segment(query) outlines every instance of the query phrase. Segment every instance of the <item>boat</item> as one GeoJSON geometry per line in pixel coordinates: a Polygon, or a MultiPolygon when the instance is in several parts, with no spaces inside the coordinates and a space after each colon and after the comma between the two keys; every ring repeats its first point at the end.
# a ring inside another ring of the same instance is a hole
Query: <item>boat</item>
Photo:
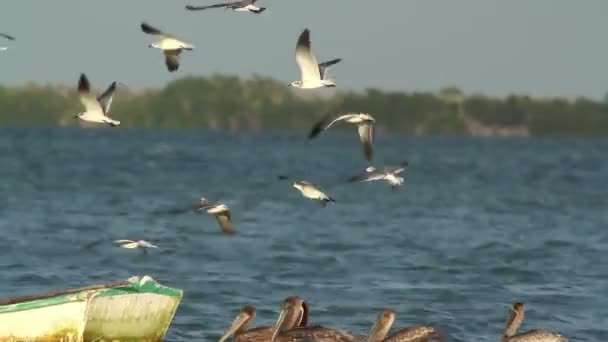
{"type": "Polygon", "coordinates": [[[182,290],[161,285],[149,276],[130,278],[126,281],[97,285],[37,295],[0,300],[0,342],[16,342],[20,341],[37,342],[88,342],[143,341],[150,342],[161,341],[166,333],[183,296],[182,290]]]}

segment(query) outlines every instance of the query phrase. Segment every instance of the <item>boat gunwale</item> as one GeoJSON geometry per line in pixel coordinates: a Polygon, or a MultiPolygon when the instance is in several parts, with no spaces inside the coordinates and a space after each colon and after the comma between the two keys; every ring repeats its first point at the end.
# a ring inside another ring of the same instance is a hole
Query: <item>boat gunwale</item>
{"type": "Polygon", "coordinates": [[[45,299],[73,294],[90,291],[114,288],[126,286],[130,285],[132,283],[129,281],[120,281],[122,282],[117,282],[102,284],[87,286],[83,287],[64,290],[53,291],[41,294],[33,295],[22,296],[5,299],[0,299],[0,306],[12,305],[27,302],[45,299]]]}

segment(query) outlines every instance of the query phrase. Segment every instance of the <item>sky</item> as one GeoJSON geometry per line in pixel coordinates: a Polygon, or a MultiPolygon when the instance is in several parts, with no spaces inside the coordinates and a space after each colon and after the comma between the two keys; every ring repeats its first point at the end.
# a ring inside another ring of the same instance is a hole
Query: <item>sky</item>
{"type": "Polygon", "coordinates": [[[145,87],[162,87],[169,81],[189,75],[207,76],[216,73],[245,76],[260,75],[287,83],[300,78],[294,56],[295,43],[303,28],[310,28],[313,51],[319,61],[340,57],[343,61],[330,70],[342,90],[360,90],[370,87],[386,90],[419,91],[435,91],[446,86],[457,86],[469,93],[475,92],[498,96],[514,93],[538,96],[585,96],[602,100],[608,89],[608,1],[604,0],[329,0],[259,0],[258,4],[269,8],[261,15],[213,9],[199,12],[185,11],[185,4],[210,4],[217,0],[1,0],[0,5],[0,31],[16,35],[17,41],[0,41],[10,49],[0,53],[0,85],[21,85],[29,82],[75,85],[80,73],[85,71],[95,88],[102,88],[115,79],[134,89],[145,87]],[[139,28],[141,21],[146,21],[195,45],[196,50],[183,53],[181,69],[175,73],[166,72],[161,52],[147,47],[155,38],[142,33],[139,28]]]}

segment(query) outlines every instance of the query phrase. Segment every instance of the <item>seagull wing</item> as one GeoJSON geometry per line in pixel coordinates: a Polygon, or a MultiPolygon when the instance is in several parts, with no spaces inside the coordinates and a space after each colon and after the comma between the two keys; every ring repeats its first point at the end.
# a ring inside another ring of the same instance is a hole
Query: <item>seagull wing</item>
{"type": "Polygon", "coordinates": [[[131,240],[127,240],[123,239],[121,240],[116,240],[113,242],[120,244],[128,243],[132,243],[136,241],[131,240]]]}
{"type": "Polygon", "coordinates": [[[336,64],[342,60],[341,58],[337,58],[332,60],[321,63],[318,66],[321,79],[325,79],[326,73],[326,72],[332,65],[336,64]]]}
{"type": "Polygon", "coordinates": [[[381,173],[377,171],[373,171],[371,172],[365,172],[361,174],[352,177],[347,181],[352,182],[360,182],[373,181],[380,180],[384,178],[384,174],[381,173]]]}
{"type": "Polygon", "coordinates": [[[107,88],[105,92],[98,97],[97,100],[101,106],[103,110],[104,114],[108,114],[112,103],[113,96],[114,90],[115,92],[117,82],[112,82],[112,84],[107,88]]]}
{"type": "Polygon", "coordinates": [[[85,74],[82,73],[79,80],[78,87],[78,91],[80,96],[80,100],[83,105],[86,109],[87,112],[94,112],[99,111],[104,112],[100,104],[95,97],[91,94],[90,89],[90,84],[85,74]]]}
{"type": "Polygon", "coordinates": [[[165,56],[165,63],[167,67],[167,69],[171,72],[178,70],[179,66],[180,60],[179,56],[181,52],[181,49],[178,49],[174,50],[165,50],[163,51],[165,56]]]}
{"type": "Polygon", "coordinates": [[[227,210],[219,213],[215,215],[218,223],[221,229],[224,234],[233,234],[234,232],[234,226],[232,222],[231,221],[231,217],[230,212],[227,210]]]}
{"type": "Polygon", "coordinates": [[[203,6],[196,6],[188,5],[187,4],[186,9],[192,11],[203,10],[207,9],[214,8],[228,7],[236,4],[240,4],[240,2],[233,2],[229,3],[226,3],[218,4],[203,6]]]}
{"type": "Polygon", "coordinates": [[[373,154],[372,139],[373,139],[372,135],[373,127],[371,122],[366,122],[358,125],[358,131],[361,143],[362,143],[365,156],[368,161],[372,161],[373,154]]]}
{"type": "Polygon", "coordinates": [[[404,172],[408,166],[408,162],[406,160],[399,165],[397,166],[389,166],[384,169],[386,173],[397,174],[404,172]]]}
{"type": "Polygon", "coordinates": [[[311,50],[310,33],[308,29],[305,29],[301,34],[297,42],[296,49],[296,62],[300,70],[302,80],[321,80],[321,75],[319,71],[319,67],[316,59],[311,50]]]}
{"type": "Polygon", "coordinates": [[[1,36],[9,40],[15,40],[15,37],[5,33],[0,33],[0,37],[1,36]]]}
{"type": "Polygon", "coordinates": [[[166,35],[161,30],[154,27],[145,22],[142,22],[141,25],[141,30],[145,33],[153,35],[166,35]]]}
{"type": "Polygon", "coordinates": [[[331,114],[325,116],[314,125],[309,134],[309,138],[313,138],[320,134],[323,131],[328,129],[337,122],[347,119],[353,115],[351,114],[347,114],[339,116],[334,118],[331,114]]]}

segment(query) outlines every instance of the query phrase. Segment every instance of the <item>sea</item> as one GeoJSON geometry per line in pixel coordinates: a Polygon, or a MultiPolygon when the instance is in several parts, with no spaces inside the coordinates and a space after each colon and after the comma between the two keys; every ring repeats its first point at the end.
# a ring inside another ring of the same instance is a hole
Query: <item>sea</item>
{"type": "Polygon", "coordinates": [[[396,311],[394,329],[424,324],[434,325],[450,341],[498,341],[513,302],[526,303],[526,317],[521,331],[537,328],[559,331],[573,341],[608,341],[608,139],[433,137],[383,135],[375,138],[374,167],[408,162],[404,185],[395,191],[385,182],[350,183],[346,180],[368,168],[355,131],[329,131],[310,141],[303,132],[237,133],[172,129],[0,127],[0,298],[4,298],[122,280],[137,275],[149,275],[162,284],[184,290],[184,296],[165,339],[169,341],[217,341],[244,304],[257,307],[256,325],[273,325],[285,297],[298,294],[310,304],[310,322],[366,335],[380,311],[389,307],[396,311]],[[213,216],[188,210],[201,197],[229,206],[237,234],[223,236],[213,216]],[[337,201],[328,207],[302,197],[292,184],[301,179],[317,185],[337,201]],[[115,239],[146,239],[160,247],[147,253],[116,247],[115,239]]]}

